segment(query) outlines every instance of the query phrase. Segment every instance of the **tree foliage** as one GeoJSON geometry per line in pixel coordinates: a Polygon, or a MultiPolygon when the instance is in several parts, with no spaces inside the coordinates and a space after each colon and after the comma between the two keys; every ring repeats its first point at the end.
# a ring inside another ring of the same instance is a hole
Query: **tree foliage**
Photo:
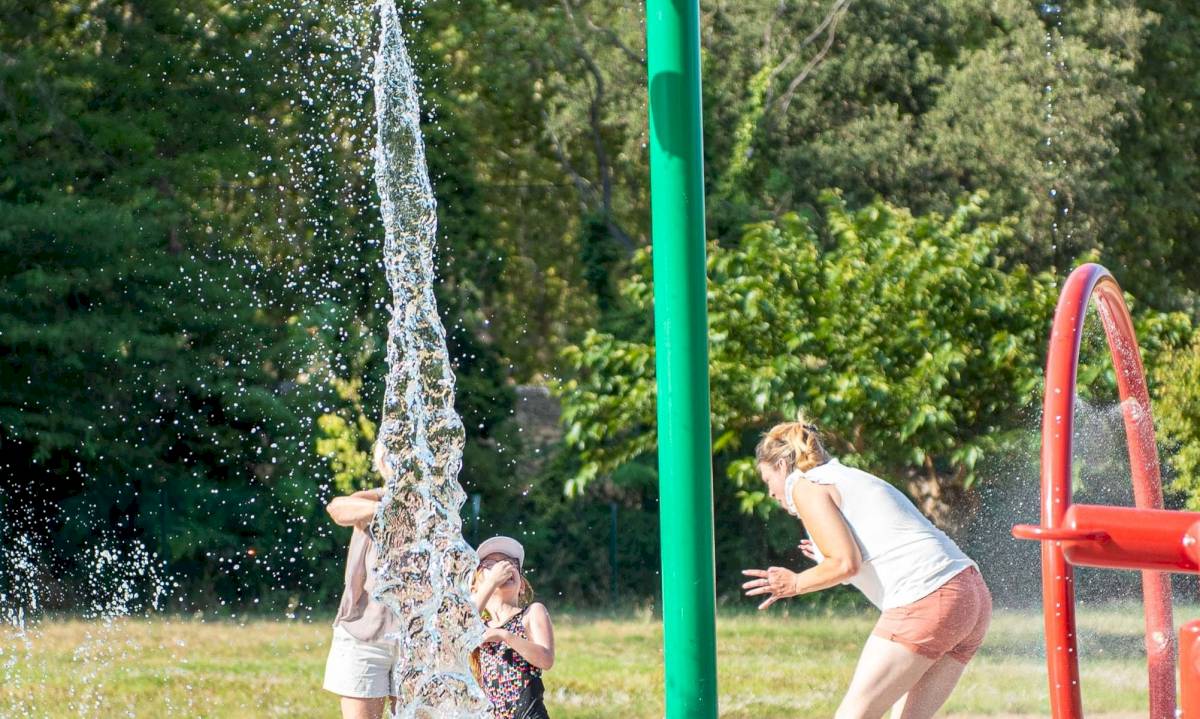
{"type": "Polygon", "coordinates": [[[1189,509],[1200,512],[1200,392],[1197,388],[1197,380],[1200,376],[1200,331],[1188,346],[1178,347],[1167,353],[1155,369],[1152,378],[1155,388],[1155,417],[1160,440],[1167,450],[1168,464],[1174,472],[1172,488],[1186,497],[1189,509]]]}
{"type": "MultiPolygon", "coordinates": [[[[212,0],[93,3],[0,1],[0,409],[3,517],[68,557],[99,531],[146,543],[168,561],[194,598],[330,597],[341,541],[319,509],[327,494],[376,482],[367,460],[383,386],[386,308],[370,150],[373,134],[369,72],[375,31],[369,6],[347,0],[228,4],[212,0]]],[[[979,458],[1008,443],[1015,416],[1035,395],[1054,279],[1082,258],[1104,260],[1133,295],[1165,433],[1176,447],[1177,486],[1195,495],[1194,370],[1187,318],[1160,310],[1197,311],[1197,248],[1196,4],[1177,0],[1106,0],[1053,7],[1010,0],[991,2],[705,0],[701,16],[717,466],[721,473],[722,567],[731,567],[738,549],[786,551],[735,510],[763,506],[741,458],[761,426],[805,406],[830,428],[838,450],[927,496],[980,478],[979,458]]],[[[572,562],[593,551],[587,540],[616,501],[632,526],[652,534],[656,507],[643,8],[614,0],[412,2],[406,28],[421,81],[428,158],[440,209],[439,298],[458,377],[458,406],[469,431],[463,480],[500,531],[522,526],[565,576],[540,582],[554,590],[602,598],[572,562]],[[535,475],[521,469],[512,384],[558,378],[567,409],[567,447],[535,475]]],[[[654,547],[628,538],[642,588],[652,593],[654,547]]],[[[1106,390],[1111,371],[1100,361],[1080,375],[1106,390]]]]}
{"type": "MultiPolygon", "coordinates": [[[[370,107],[362,102],[362,70],[370,55],[369,36],[357,45],[338,31],[355,31],[325,8],[242,6],[196,0],[82,8],[66,3],[5,5],[0,23],[0,219],[0,350],[7,358],[0,409],[5,532],[28,532],[69,567],[83,544],[104,533],[147,544],[185,586],[178,599],[325,601],[339,576],[336,538],[321,508],[332,483],[318,444],[332,431],[346,460],[354,460],[363,438],[335,427],[343,414],[366,433],[383,387],[383,353],[376,350],[387,314],[379,250],[381,243],[368,162],[370,107]]],[[[509,471],[491,436],[512,411],[505,367],[481,329],[487,322],[470,287],[492,287],[483,222],[454,221],[477,175],[444,150],[430,155],[435,169],[456,169],[455,182],[442,182],[446,246],[459,263],[443,262],[440,293],[461,383],[460,409],[470,429],[473,481],[503,481],[509,471]]],[[[333,483],[347,488],[363,467],[339,467],[333,483]]]]}
{"type": "MultiPolygon", "coordinates": [[[[765,501],[746,444],[772,423],[796,416],[802,410],[827,430],[834,452],[911,489],[918,497],[938,498],[974,483],[980,458],[1005,450],[1024,437],[1027,413],[1040,395],[1045,336],[1056,295],[1054,277],[1011,262],[1000,253],[1013,232],[1013,224],[983,221],[984,201],[979,195],[965,200],[951,216],[915,215],[880,200],[853,211],[834,193],[823,197],[822,218],[785,215],[776,221],[751,225],[736,246],[710,245],[708,261],[711,394],[714,449],[748,510],[765,501]]],[[[568,442],[583,462],[567,489],[579,492],[591,481],[654,451],[654,347],[649,338],[628,339],[593,331],[563,354],[572,374],[560,386],[568,442]]],[[[653,311],[649,253],[641,253],[621,295],[637,312],[653,311]]],[[[1145,340],[1180,330],[1179,319],[1143,324],[1145,340]]]]}
{"type": "Polygon", "coordinates": [[[244,78],[256,91],[241,93],[226,64],[256,45],[263,20],[199,2],[82,8],[64,3],[9,5],[0,24],[0,43],[7,49],[0,65],[0,161],[5,171],[0,186],[0,350],[5,356],[0,431],[6,469],[3,483],[6,532],[21,529],[51,544],[68,563],[93,536],[112,531],[121,541],[142,540],[188,582],[213,574],[216,567],[255,554],[243,574],[197,587],[201,593],[232,598],[306,580],[314,545],[294,540],[293,529],[305,527],[314,514],[303,467],[307,406],[320,401],[321,391],[294,382],[310,339],[280,318],[253,247],[270,242],[274,223],[295,207],[260,179],[259,131],[245,120],[272,91],[262,76],[244,78]]]}

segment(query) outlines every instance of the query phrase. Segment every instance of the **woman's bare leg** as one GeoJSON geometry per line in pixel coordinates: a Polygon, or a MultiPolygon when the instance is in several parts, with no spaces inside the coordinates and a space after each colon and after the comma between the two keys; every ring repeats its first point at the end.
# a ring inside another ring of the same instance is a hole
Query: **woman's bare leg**
{"type": "Polygon", "coordinates": [[[936,713],[951,695],[965,669],[966,665],[956,659],[946,656],[940,659],[922,676],[905,697],[893,707],[892,719],[928,719],[936,713]]]}
{"type": "Polygon", "coordinates": [[[871,635],[868,639],[861,655],[848,691],[837,711],[834,719],[878,719],[910,691],[935,663],[935,660],[924,657],[896,643],[871,635]]]}
{"type": "Polygon", "coordinates": [[[341,697],[341,707],[342,719],[381,719],[384,710],[385,698],[360,699],[362,698],[341,697]]]}

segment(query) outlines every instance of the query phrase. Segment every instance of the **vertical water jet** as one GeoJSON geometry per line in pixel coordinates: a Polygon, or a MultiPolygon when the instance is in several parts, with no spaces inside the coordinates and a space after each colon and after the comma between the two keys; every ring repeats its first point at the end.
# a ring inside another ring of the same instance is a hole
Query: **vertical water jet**
{"type": "Polygon", "coordinates": [[[399,614],[401,651],[396,673],[399,717],[462,718],[485,716],[491,707],[469,670],[469,654],[483,636],[483,625],[468,593],[477,558],[462,536],[460,513],[466,495],[457,481],[465,438],[464,425],[454,409],[455,381],[434,294],[435,268],[436,206],[426,164],[416,83],[394,0],[378,0],[380,32],[374,67],[376,134],[375,173],[385,234],[384,265],[392,295],[387,350],[388,371],[379,440],[386,447],[386,491],[372,526],[379,549],[377,597],[399,614]]]}

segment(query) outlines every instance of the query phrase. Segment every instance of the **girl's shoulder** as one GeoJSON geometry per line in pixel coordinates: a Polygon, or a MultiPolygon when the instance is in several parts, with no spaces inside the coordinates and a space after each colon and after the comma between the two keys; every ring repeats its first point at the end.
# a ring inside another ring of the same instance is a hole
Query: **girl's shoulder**
{"type": "Polygon", "coordinates": [[[527,621],[532,618],[541,619],[549,619],[549,612],[545,605],[539,602],[534,602],[527,606],[523,613],[523,621],[527,621]]]}

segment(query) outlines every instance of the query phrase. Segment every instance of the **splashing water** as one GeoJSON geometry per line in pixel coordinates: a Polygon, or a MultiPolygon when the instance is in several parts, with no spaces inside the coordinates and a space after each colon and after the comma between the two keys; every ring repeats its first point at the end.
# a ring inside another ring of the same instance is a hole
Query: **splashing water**
{"type": "Polygon", "coordinates": [[[433,290],[436,207],[426,165],[417,91],[394,0],[379,0],[380,36],[374,71],[377,133],[375,173],[385,231],[384,263],[393,298],[387,354],[389,369],[379,438],[386,449],[386,492],[373,524],[379,551],[377,597],[399,614],[401,650],[396,670],[399,717],[484,717],[491,707],[469,671],[469,654],[482,638],[484,628],[469,595],[469,584],[477,557],[462,537],[459,511],[466,497],[457,480],[465,437],[463,425],[453,406],[455,382],[433,290]]]}
{"type": "Polygon", "coordinates": [[[1042,151],[1049,187],[1047,191],[1049,203],[1053,209],[1050,231],[1050,259],[1056,287],[1058,272],[1071,269],[1063,266],[1066,254],[1073,250],[1073,227],[1071,221],[1071,202],[1070,179],[1066,159],[1058,148],[1065,144],[1065,127],[1059,118],[1056,103],[1059,94],[1066,88],[1068,72],[1064,47],[1063,5],[1055,2],[1045,2],[1038,5],[1038,12],[1046,26],[1043,42],[1048,75],[1042,88],[1043,100],[1043,126],[1042,151]],[[1056,88],[1056,82],[1064,87],[1056,88]]]}
{"type": "MultiPolygon", "coordinates": [[[[46,571],[47,552],[26,534],[4,535],[4,544],[0,548],[0,687],[0,719],[46,717],[46,706],[39,701],[40,685],[52,676],[61,675],[63,669],[46,656],[57,647],[70,646],[71,681],[56,699],[55,708],[80,717],[136,716],[135,707],[114,694],[110,683],[135,673],[164,682],[170,679],[153,668],[139,666],[136,660],[146,649],[138,635],[128,633],[125,621],[138,616],[145,618],[161,610],[173,583],[160,559],[139,542],[123,540],[101,533],[94,544],[82,549],[83,562],[90,570],[83,583],[67,596],[46,571]],[[42,625],[50,605],[69,606],[80,615],[82,631],[46,633],[42,625]]],[[[177,706],[166,694],[161,703],[166,714],[193,709],[189,695],[186,706],[177,706]]]]}
{"type": "Polygon", "coordinates": [[[32,707],[25,703],[19,691],[23,683],[18,671],[21,667],[30,664],[34,648],[31,624],[41,611],[40,576],[37,566],[38,552],[28,537],[20,535],[7,540],[0,548],[0,676],[5,687],[17,689],[0,702],[0,716],[32,716],[32,707]]]}

